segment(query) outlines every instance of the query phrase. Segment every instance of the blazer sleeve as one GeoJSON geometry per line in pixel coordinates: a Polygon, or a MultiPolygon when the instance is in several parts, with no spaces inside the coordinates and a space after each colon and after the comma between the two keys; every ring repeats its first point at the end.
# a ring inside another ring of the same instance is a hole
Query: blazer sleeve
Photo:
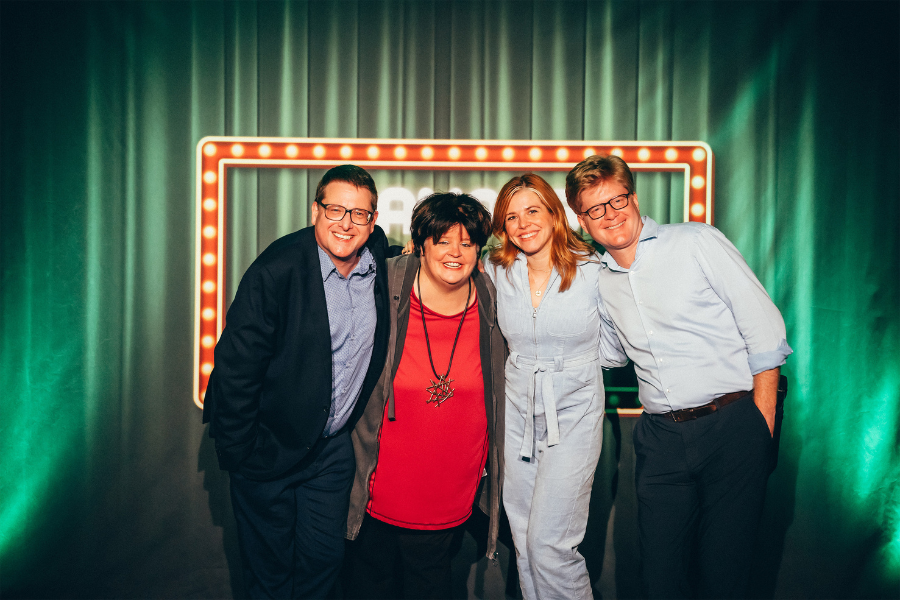
{"type": "Polygon", "coordinates": [[[256,442],[259,405],[262,387],[269,363],[275,351],[279,312],[274,279],[265,267],[257,265],[244,275],[226,317],[226,326],[215,349],[215,366],[210,378],[206,402],[212,401],[210,435],[215,438],[220,468],[231,471],[237,470],[240,464],[253,450],[256,442]]]}

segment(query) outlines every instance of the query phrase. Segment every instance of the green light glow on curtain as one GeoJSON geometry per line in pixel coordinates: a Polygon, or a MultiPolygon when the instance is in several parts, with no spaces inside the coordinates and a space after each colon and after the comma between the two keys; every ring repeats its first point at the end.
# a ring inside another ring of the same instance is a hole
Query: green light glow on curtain
{"type": "MultiPolygon", "coordinates": [[[[425,1],[273,1],[0,3],[0,489],[0,596],[229,596],[232,541],[223,476],[215,469],[191,394],[194,226],[194,147],[203,135],[503,139],[704,140],[715,150],[716,224],[738,247],[784,314],[794,352],[784,369],[791,382],[779,467],[770,480],[754,593],[763,597],[895,597],[900,580],[900,116],[900,4],[895,2],[425,1]]],[[[321,173],[260,171],[234,177],[228,216],[232,255],[253,258],[268,241],[306,224],[309,191],[321,173]]],[[[641,178],[641,205],[659,214],[678,214],[678,177],[641,178]]],[[[429,174],[433,187],[481,188],[490,176],[429,174]]],[[[245,263],[229,262],[229,281],[239,279],[245,263]]],[[[416,185],[423,174],[402,174],[400,183],[416,185]]]]}

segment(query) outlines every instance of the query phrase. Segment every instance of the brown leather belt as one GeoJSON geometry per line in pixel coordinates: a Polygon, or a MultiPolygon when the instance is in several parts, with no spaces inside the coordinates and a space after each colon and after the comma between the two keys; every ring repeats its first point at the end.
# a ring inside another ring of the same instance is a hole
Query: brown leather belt
{"type": "Polygon", "coordinates": [[[749,391],[741,391],[729,393],[716,398],[711,402],[705,405],[663,413],[660,415],[676,422],[682,422],[692,420],[714,413],[720,408],[747,396],[753,397],[753,390],[749,391]]]}

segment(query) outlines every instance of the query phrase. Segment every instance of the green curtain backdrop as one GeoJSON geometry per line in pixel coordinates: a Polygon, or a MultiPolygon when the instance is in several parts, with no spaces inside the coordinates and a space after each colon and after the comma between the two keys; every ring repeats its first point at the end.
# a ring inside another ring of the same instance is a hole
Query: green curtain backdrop
{"type": "MultiPolygon", "coordinates": [[[[754,593],[763,597],[898,597],[900,590],[900,141],[900,6],[897,2],[314,2],[1,2],[0,7],[0,541],[0,597],[230,597],[235,589],[236,548],[226,487],[191,399],[194,262],[194,147],[204,135],[515,139],[704,140],[715,152],[716,225],[737,245],[785,316],[793,354],[785,367],[791,386],[779,467],[771,479],[756,561],[754,593]]],[[[231,251],[253,257],[268,240],[306,224],[308,189],[319,173],[243,173],[233,184],[231,251]]],[[[642,201],[669,203],[671,181],[662,176],[639,181],[642,201]]],[[[482,174],[454,175],[452,186],[478,188],[482,174]]],[[[438,174],[434,187],[451,184],[438,174]]]]}

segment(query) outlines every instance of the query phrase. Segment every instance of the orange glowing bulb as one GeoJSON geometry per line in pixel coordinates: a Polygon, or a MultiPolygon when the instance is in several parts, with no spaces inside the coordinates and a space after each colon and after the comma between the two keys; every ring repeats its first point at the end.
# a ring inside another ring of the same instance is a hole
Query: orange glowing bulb
{"type": "Polygon", "coordinates": [[[208,293],[213,293],[216,289],[216,285],[214,281],[210,280],[207,280],[202,283],[201,289],[202,287],[203,292],[208,293]]]}
{"type": "Polygon", "coordinates": [[[319,144],[319,145],[314,146],[312,151],[313,155],[316,159],[321,159],[326,155],[326,150],[323,145],[319,144]]]}
{"type": "Polygon", "coordinates": [[[204,238],[210,239],[215,237],[217,232],[215,227],[211,226],[207,226],[203,228],[202,233],[204,238]]]}
{"type": "Polygon", "coordinates": [[[242,156],[244,152],[244,148],[242,144],[238,143],[234,143],[236,144],[232,145],[231,149],[233,156],[238,157],[242,156]]]}
{"type": "Polygon", "coordinates": [[[423,159],[427,160],[431,160],[434,156],[434,150],[431,146],[426,146],[421,149],[421,155],[423,159]]]}
{"type": "Polygon", "coordinates": [[[701,217],[705,212],[705,206],[701,203],[694,203],[691,207],[691,214],[696,217],[701,217]]]}
{"type": "Polygon", "coordinates": [[[501,155],[504,160],[509,161],[513,160],[515,155],[515,151],[510,147],[506,147],[502,150],[501,155]]]}
{"type": "Polygon", "coordinates": [[[212,184],[216,182],[217,176],[214,171],[206,171],[203,176],[203,180],[208,184],[212,184]]]}
{"type": "Polygon", "coordinates": [[[475,151],[475,156],[477,160],[482,161],[486,159],[488,155],[488,152],[486,148],[482,146],[483,147],[478,147],[475,151]]]}
{"type": "Polygon", "coordinates": [[[678,151],[674,148],[668,148],[665,152],[664,157],[665,155],[666,160],[671,161],[669,162],[675,161],[678,157],[678,151]]]}
{"type": "Polygon", "coordinates": [[[212,348],[215,344],[215,339],[212,335],[202,336],[201,342],[202,346],[206,348],[212,348]]]}
{"type": "Polygon", "coordinates": [[[352,157],[352,150],[351,146],[347,145],[343,145],[339,150],[340,157],[344,159],[348,159],[352,157]]]}
{"type": "Polygon", "coordinates": [[[399,160],[405,159],[407,155],[407,151],[405,147],[401,146],[397,146],[394,150],[394,157],[399,160]]]}
{"type": "Polygon", "coordinates": [[[211,198],[208,198],[203,201],[203,209],[207,211],[214,211],[217,207],[217,201],[211,198]]]}
{"type": "Polygon", "coordinates": [[[639,160],[644,162],[650,159],[650,150],[646,148],[642,148],[638,151],[637,155],[639,160]]]}
{"type": "Polygon", "coordinates": [[[216,316],[216,311],[212,308],[206,308],[202,310],[201,316],[205,320],[213,320],[216,316]]]}
{"type": "Polygon", "coordinates": [[[587,158],[596,154],[596,150],[592,147],[588,147],[590,148],[585,148],[583,154],[583,158],[587,158]]]}
{"type": "Polygon", "coordinates": [[[211,143],[208,143],[204,145],[203,151],[206,156],[210,156],[210,157],[215,155],[217,150],[215,145],[211,143]]]}
{"type": "Polygon", "coordinates": [[[699,162],[704,160],[706,156],[706,153],[703,148],[697,148],[693,150],[692,155],[693,160],[699,162]]]}
{"type": "Polygon", "coordinates": [[[564,148],[559,148],[556,152],[556,157],[558,161],[565,161],[568,159],[569,153],[568,149],[564,148]]]}
{"type": "Polygon", "coordinates": [[[201,364],[201,373],[204,375],[208,375],[212,372],[213,368],[213,364],[208,362],[201,364]]]}
{"type": "Polygon", "coordinates": [[[217,259],[215,253],[207,253],[203,255],[202,260],[203,264],[209,266],[216,264],[217,259]]]}
{"type": "Polygon", "coordinates": [[[536,161],[540,160],[542,153],[540,149],[536,147],[532,147],[529,151],[529,157],[532,161],[536,161]]]}
{"type": "Polygon", "coordinates": [[[373,160],[377,158],[379,155],[379,149],[377,146],[373,145],[368,147],[366,152],[368,157],[373,160]]]}
{"type": "Polygon", "coordinates": [[[458,160],[461,155],[461,151],[459,147],[453,146],[448,151],[448,155],[451,160],[458,160]]]}
{"type": "Polygon", "coordinates": [[[299,155],[299,150],[297,146],[293,144],[287,146],[285,151],[286,155],[290,158],[295,158],[299,155]]]}
{"type": "Polygon", "coordinates": [[[624,154],[623,150],[620,148],[614,148],[610,151],[610,155],[616,156],[620,158],[622,158],[624,154]]]}
{"type": "Polygon", "coordinates": [[[691,186],[695,189],[699,189],[703,188],[705,184],[705,179],[701,176],[696,174],[691,180],[691,186]]]}
{"type": "Polygon", "coordinates": [[[258,150],[260,157],[266,158],[271,155],[272,149],[269,144],[261,144],[258,150]]]}

